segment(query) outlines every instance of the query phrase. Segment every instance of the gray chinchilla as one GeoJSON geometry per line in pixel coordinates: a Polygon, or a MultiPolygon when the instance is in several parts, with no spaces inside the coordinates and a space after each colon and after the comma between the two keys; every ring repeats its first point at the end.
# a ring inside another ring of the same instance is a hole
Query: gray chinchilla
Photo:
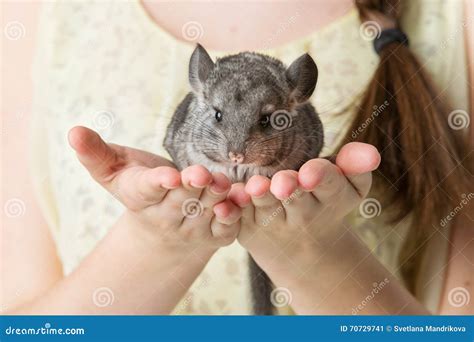
{"type": "MultiPolygon", "coordinates": [[[[316,64],[308,54],[304,54],[298,58],[287,68],[277,59],[257,53],[245,52],[220,58],[214,63],[202,45],[197,45],[191,57],[189,65],[189,81],[192,89],[178,106],[168,127],[164,146],[180,170],[190,165],[199,164],[205,166],[210,172],[224,172],[232,182],[244,182],[254,175],[273,176],[277,171],[287,169],[298,170],[306,161],[318,157],[323,145],[323,126],[314,108],[308,101],[315,88],[318,74],[316,64]]],[[[269,315],[273,313],[273,307],[270,299],[272,284],[269,278],[250,257],[251,286],[255,313],[261,315],[269,315]]]]}

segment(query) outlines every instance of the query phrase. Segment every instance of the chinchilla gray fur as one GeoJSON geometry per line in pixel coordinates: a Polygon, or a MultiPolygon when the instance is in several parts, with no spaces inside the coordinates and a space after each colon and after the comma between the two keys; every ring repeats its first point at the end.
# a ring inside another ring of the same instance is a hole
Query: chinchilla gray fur
{"type": "Polygon", "coordinates": [[[270,176],[282,169],[297,170],[304,162],[318,156],[323,145],[323,130],[321,122],[314,108],[308,101],[315,87],[317,78],[317,68],[311,57],[307,54],[302,55],[287,68],[277,59],[257,53],[245,52],[220,58],[214,63],[204,48],[198,45],[192,54],[189,65],[189,79],[192,90],[179,105],[168,127],[164,145],[178,167],[182,169],[190,165],[200,164],[206,167],[212,172],[223,172],[234,182],[245,181],[254,174],[270,176]]]}

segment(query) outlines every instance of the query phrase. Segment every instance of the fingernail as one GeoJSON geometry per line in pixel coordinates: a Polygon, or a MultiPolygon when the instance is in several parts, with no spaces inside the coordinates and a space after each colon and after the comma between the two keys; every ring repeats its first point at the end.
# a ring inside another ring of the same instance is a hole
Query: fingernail
{"type": "Polygon", "coordinates": [[[226,192],[227,190],[227,188],[223,188],[216,184],[214,184],[210,186],[210,192],[214,194],[215,195],[220,195],[226,192]]]}
{"type": "Polygon", "coordinates": [[[161,186],[166,189],[168,190],[172,190],[178,188],[179,186],[180,185],[175,186],[168,184],[162,184],[161,186]]]}
{"type": "Polygon", "coordinates": [[[229,214],[227,215],[223,216],[225,215],[216,215],[218,219],[222,219],[220,220],[225,219],[229,216],[229,214]]]}
{"type": "Polygon", "coordinates": [[[195,188],[201,188],[199,189],[205,188],[205,185],[198,185],[192,182],[190,182],[189,185],[195,188]]]}
{"type": "Polygon", "coordinates": [[[258,195],[251,195],[251,197],[258,199],[264,198],[263,197],[267,194],[265,193],[258,195]]]}

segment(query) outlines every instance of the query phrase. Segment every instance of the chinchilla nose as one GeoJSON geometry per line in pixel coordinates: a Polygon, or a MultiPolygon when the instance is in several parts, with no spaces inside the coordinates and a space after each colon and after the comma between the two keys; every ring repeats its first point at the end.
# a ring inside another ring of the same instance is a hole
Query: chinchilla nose
{"type": "Polygon", "coordinates": [[[244,155],[241,153],[239,153],[233,152],[232,151],[228,153],[229,158],[233,163],[240,164],[244,161],[244,155]]]}

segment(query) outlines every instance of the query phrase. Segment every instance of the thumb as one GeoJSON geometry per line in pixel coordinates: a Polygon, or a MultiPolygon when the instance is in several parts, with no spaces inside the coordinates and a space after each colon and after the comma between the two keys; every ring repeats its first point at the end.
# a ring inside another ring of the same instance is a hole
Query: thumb
{"type": "Polygon", "coordinates": [[[115,144],[113,147],[102,140],[98,133],[88,128],[80,126],[76,126],[69,131],[68,138],[70,145],[76,152],[79,160],[86,168],[94,179],[101,182],[113,173],[115,166],[119,163],[120,159],[115,144]]]}
{"type": "Polygon", "coordinates": [[[369,192],[372,182],[372,171],[376,170],[380,164],[381,158],[377,149],[373,146],[369,144],[354,142],[343,145],[337,156],[335,163],[341,169],[348,180],[350,181],[361,197],[365,197],[369,192]]]}

